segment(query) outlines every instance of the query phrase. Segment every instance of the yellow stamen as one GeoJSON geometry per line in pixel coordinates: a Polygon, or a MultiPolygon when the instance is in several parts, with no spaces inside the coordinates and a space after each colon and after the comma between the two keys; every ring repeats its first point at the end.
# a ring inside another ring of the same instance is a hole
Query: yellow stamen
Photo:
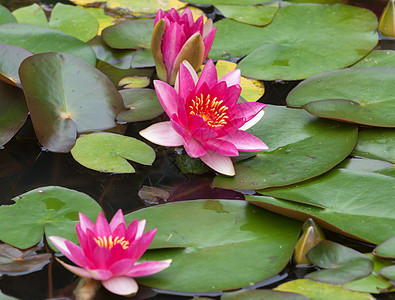
{"type": "Polygon", "coordinates": [[[130,245],[129,241],[125,240],[125,237],[120,238],[120,237],[116,236],[114,240],[112,235],[109,236],[97,237],[94,238],[94,239],[98,246],[105,248],[110,249],[117,244],[121,244],[121,245],[125,251],[129,246],[130,245]]]}
{"type": "Polygon", "coordinates": [[[209,93],[205,99],[202,93],[200,96],[196,96],[191,102],[192,105],[189,106],[190,111],[189,112],[190,115],[197,115],[203,118],[203,119],[209,127],[218,127],[227,124],[226,118],[228,119],[227,113],[228,107],[222,104],[224,100],[217,100],[217,96],[211,99],[209,93]]]}

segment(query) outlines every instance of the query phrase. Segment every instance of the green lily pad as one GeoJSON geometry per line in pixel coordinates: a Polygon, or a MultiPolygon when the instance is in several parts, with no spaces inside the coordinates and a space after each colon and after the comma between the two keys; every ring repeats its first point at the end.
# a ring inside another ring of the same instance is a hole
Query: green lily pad
{"type": "Polygon", "coordinates": [[[108,0],[106,6],[107,9],[114,10],[119,10],[124,13],[127,12],[133,15],[138,16],[142,14],[156,14],[159,9],[162,9],[163,11],[167,11],[173,8],[177,10],[182,8],[186,6],[187,4],[183,2],[176,0],[147,0],[143,1],[139,0],[108,0]]]}
{"type": "Polygon", "coordinates": [[[395,281],[395,265],[392,265],[379,270],[377,273],[382,276],[393,282],[395,281]]]}
{"type": "Polygon", "coordinates": [[[344,0],[287,0],[287,2],[294,3],[310,3],[327,4],[333,4],[340,3],[344,0]]]}
{"type": "Polygon", "coordinates": [[[340,164],[337,166],[340,168],[362,172],[374,172],[381,173],[390,169],[394,167],[394,165],[386,161],[377,160],[373,159],[361,158],[351,158],[344,161],[340,164]]]}
{"type": "Polygon", "coordinates": [[[9,10],[5,7],[1,5],[0,6],[0,24],[10,23],[17,22],[15,18],[9,10]]]}
{"type": "Polygon", "coordinates": [[[354,148],[357,137],[357,126],[317,118],[301,110],[297,110],[284,107],[267,105],[265,109],[265,114],[261,120],[248,131],[262,140],[268,145],[269,150],[258,152],[256,156],[242,161],[235,164],[235,177],[218,176],[214,180],[213,185],[221,188],[245,190],[252,189],[259,189],[277,186],[283,186],[306,180],[324,173],[332,168],[346,158],[354,148]]]}
{"type": "Polygon", "coordinates": [[[122,98],[114,86],[105,75],[90,65],[74,57],[58,53],[42,53],[30,57],[24,60],[19,71],[23,88],[36,134],[41,144],[49,150],[56,152],[69,152],[74,145],[77,133],[88,132],[98,130],[103,130],[115,127],[115,117],[123,108],[122,98]]]}
{"type": "Polygon", "coordinates": [[[187,174],[191,173],[195,174],[199,174],[207,172],[209,169],[207,165],[203,163],[200,159],[191,157],[185,153],[176,156],[176,159],[177,165],[180,169],[182,173],[187,174]]]}
{"type": "Polygon", "coordinates": [[[337,243],[328,240],[324,240],[310,250],[307,254],[308,259],[315,265],[326,270],[316,271],[305,276],[305,278],[332,284],[342,284],[368,276],[373,271],[373,262],[365,255],[357,251],[337,243]]]}
{"type": "Polygon", "coordinates": [[[145,89],[131,89],[119,91],[123,99],[126,110],[122,111],[117,115],[116,120],[124,122],[136,122],[141,121],[150,120],[160,115],[164,112],[163,108],[158,99],[155,91],[152,89],[143,88],[145,89]]]}
{"type": "Polygon", "coordinates": [[[390,262],[382,260],[375,256],[370,253],[365,255],[372,260],[374,265],[372,274],[364,278],[344,284],[343,287],[347,289],[361,292],[365,292],[378,294],[384,291],[390,291],[391,284],[387,280],[380,276],[378,276],[377,271],[391,264],[390,262]]]}
{"type": "Polygon", "coordinates": [[[34,53],[55,52],[68,54],[76,57],[92,65],[96,65],[96,59],[95,54],[91,47],[77,38],[56,30],[27,24],[10,23],[0,25],[0,43],[18,46],[34,53]]]}
{"type": "Polygon", "coordinates": [[[122,78],[118,83],[118,86],[122,86],[123,89],[141,89],[147,87],[150,83],[151,82],[149,78],[145,77],[131,76],[130,76],[122,78]]]}
{"type": "Polygon", "coordinates": [[[23,60],[30,56],[34,54],[20,47],[10,45],[0,44],[0,79],[6,82],[15,86],[21,87],[18,71],[20,65],[23,60]]]}
{"type": "Polygon", "coordinates": [[[77,139],[76,143],[71,152],[75,160],[86,167],[92,169],[102,172],[113,173],[134,173],[135,169],[126,161],[129,160],[146,165],[151,165],[155,159],[155,153],[153,149],[146,144],[134,138],[116,134],[108,133],[92,133],[94,134],[85,135],[77,139]],[[95,152],[95,156],[91,154],[95,152]]]}
{"type": "Polygon", "coordinates": [[[368,293],[364,293],[347,290],[337,285],[333,285],[314,281],[306,279],[298,279],[300,280],[295,280],[284,283],[275,288],[274,290],[282,291],[299,293],[308,297],[315,300],[341,299],[354,300],[372,300],[376,299],[368,293]]]}
{"type": "Polygon", "coordinates": [[[146,219],[148,229],[159,228],[150,248],[155,250],[149,251],[144,255],[144,259],[153,260],[172,259],[171,266],[162,272],[142,278],[136,278],[139,283],[156,288],[182,292],[206,292],[233,289],[258,283],[275,275],[284,268],[291,256],[298,236],[301,224],[291,219],[285,218],[250,205],[244,201],[230,200],[192,200],[194,201],[177,202],[146,208],[127,215],[125,219],[129,222],[136,218],[146,219]]]}
{"type": "Polygon", "coordinates": [[[16,19],[18,23],[28,24],[45,27],[49,27],[49,26],[46,15],[42,9],[36,2],[31,5],[19,8],[13,11],[12,13],[16,19]]]}
{"type": "Polygon", "coordinates": [[[322,227],[342,234],[373,243],[380,243],[395,235],[395,217],[390,209],[395,198],[395,192],[393,188],[395,179],[391,177],[380,174],[363,171],[348,170],[339,168],[331,171],[313,180],[287,187],[258,191],[262,194],[280,198],[285,200],[268,197],[246,196],[247,201],[278,213],[302,220],[312,217],[322,227]]]}
{"type": "Polygon", "coordinates": [[[122,50],[114,49],[105,44],[101,36],[97,36],[87,43],[92,47],[92,49],[95,51],[97,59],[104,61],[120,69],[129,69],[131,64],[132,58],[134,57],[135,51],[133,50],[122,50]]]}
{"type": "MultiPolygon", "coordinates": [[[[37,244],[45,233],[46,238],[53,235],[62,237],[77,243],[77,238],[74,225],[78,220],[78,213],[80,212],[86,215],[91,219],[95,219],[101,210],[99,204],[90,197],[77,191],[55,186],[49,186],[36,189],[20,195],[12,199],[16,203],[11,205],[2,205],[0,208],[0,225],[2,229],[0,232],[0,240],[13,246],[24,250],[37,244]]],[[[57,251],[50,241],[46,240],[56,252],[57,251]]]]}
{"type": "Polygon", "coordinates": [[[133,68],[143,68],[156,66],[152,55],[151,49],[137,49],[132,59],[131,66],[133,68]]]}
{"type": "Polygon", "coordinates": [[[388,161],[395,164],[395,130],[391,129],[379,128],[373,128],[365,129],[360,130],[356,147],[352,154],[352,155],[375,159],[379,159],[388,161]]]}
{"type": "Polygon", "coordinates": [[[271,22],[278,9],[278,2],[274,5],[258,6],[252,6],[230,5],[216,5],[216,8],[227,18],[229,18],[239,22],[257,26],[262,26],[266,25],[271,22]]]}
{"type": "Polygon", "coordinates": [[[0,300],[17,300],[19,299],[3,294],[0,290],[0,300]]]}
{"type": "Polygon", "coordinates": [[[395,98],[393,95],[393,83],[395,79],[395,68],[371,67],[365,68],[353,68],[329,72],[315,76],[304,81],[291,91],[287,98],[287,105],[293,107],[301,107],[313,114],[321,117],[374,126],[391,127],[395,127],[395,98]]]}
{"type": "Polygon", "coordinates": [[[28,116],[28,110],[26,104],[24,95],[22,91],[18,88],[0,81],[0,146],[2,146],[8,142],[19,130],[25,122],[28,116]]]}
{"type": "Polygon", "coordinates": [[[261,299],[268,300],[310,300],[305,296],[300,294],[289,292],[285,292],[270,290],[266,290],[259,289],[255,290],[244,290],[232,292],[226,292],[221,295],[221,300],[263,300],[261,299]]]}
{"type": "Polygon", "coordinates": [[[149,48],[151,41],[151,36],[154,24],[154,19],[140,19],[138,20],[131,20],[116,24],[107,28],[103,30],[102,35],[103,40],[107,43],[110,47],[118,49],[126,49],[149,48]]]}
{"type": "Polygon", "coordinates": [[[216,36],[212,47],[209,56],[217,59],[247,55],[238,65],[243,75],[252,78],[264,80],[295,80],[304,79],[325,72],[342,68],[350,65],[359,60],[376,46],[378,39],[376,32],[377,24],[376,16],[370,11],[356,7],[343,5],[298,4],[281,7],[272,21],[268,26],[261,28],[240,23],[227,19],[216,22],[217,30],[216,36]]]}
{"type": "Polygon", "coordinates": [[[66,5],[62,3],[58,2],[52,10],[49,25],[52,28],[61,31],[77,38],[85,42],[89,41],[97,35],[99,27],[99,25],[95,17],[80,7],[70,5],[66,5]]]}
{"type": "Polygon", "coordinates": [[[373,51],[368,54],[368,55],[358,62],[351,67],[390,67],[395,68],[395,51],[393,50],[373,50],[373,51]]]}
{"type": "Polygon", "coordinates": [[[394,259],[395,257],[395,236],[394,236],[376,247],[373,253],[378,256],[386,258],[390,258],[394,259]]]}
{"type": "Polygon", "coordinates": [[[207,4],[216,6],[219,5],[255,5],[262,4],[266,2],[272,2],[272,0],[189,0],[185,2],[192,3],[207,4]]]}

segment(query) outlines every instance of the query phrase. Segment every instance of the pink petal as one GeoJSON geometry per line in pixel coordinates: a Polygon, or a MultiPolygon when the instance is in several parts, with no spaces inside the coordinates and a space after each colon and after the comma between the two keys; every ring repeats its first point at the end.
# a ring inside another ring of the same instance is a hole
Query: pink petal
{"type": "Polygon", "coordinates": [[[92,231],[94,231],[95,226],[93,222],[85,215],[81,213],[79,213],[79,223],[81,227],[82,231],[86,233],[86,229],[88,229],[88,228],[92,231]]]}
{"type": "Polygon", "coordinates": [[[210,31],[204,39],[203,42],[205,46],[204,59],[206,59],[212,46],[216,31],[217,28],[215,27],[210,31]]]}
{"type": "Polygon", "coordinates": [[[112,254],[110,250],[106,248],[102,247],[98,247],[96,248],[95,248],[93,253],[95,268],[98,269],[104,269],[108,270],[109,268],[114,262],[112,254]]]}
{"type": "Polygon", "coordinates": [[[113,217],[109,225],[110,227],[111,232],[114,232],[116,228],[120,225],[124,225],[122,226],[126,227],[125,222],[124,216],[122,211],[120,208],[113,217]]]}
{"type": "Polygon", "coordinates": [[[121,295],[125,296],[130,295],[137,293],[138,289],[138,285],[134,279],[129,277],[121,276],[119,277],[113,277],[107,280],[102,280],[102,285],[109,291],[115,294],[121,295]]]}
{"type": "Polygon", "coordinates": [[[112,234],[113,238],[118,237],[124,237],[126,234],[126,229],[124,224],[119,224],[116,228],[111,230],[112,232],[112,234]]]}
{"type": "Polygon", "coordinates": [[[255,124],[259,122],[259,121],[264,115],[264,110],[261,110],[258,114],[247,122],[241,127],[240,126],[240,130],[246,130],[250,128],[255,125],[255,124]]]}
{"type": "MultiPolygon", "coordinates": [[[[177,133],[183,137],[191,137],[191,135],[189,131],[183,127],[181,123],[178,118],[178,116],[173,116],[173,120],[172,118],[171,123],[173,127],[173,128],[177,133]]],[[[187,124],[185,124],[185,127],[187,127],[187,124]]],[[[188,119],[185,120],[188,121],[188,119]]]]}
{"type": "Polygon", "coordinates": [[[148,261],[140,263],[135,265],[128,274],[125,275],[133,277],[147,276],[161,271],[165,269],[170,266],[172,259],[167,259],[169,260],[157,261],[148,261]]]}
{"type": "Polygon", "coordinates": [[[192,93],[194,92],[195,88],[195,83],[190,71],[189,70],[182,62],[179,67],[178,77],[179,89],[178,93],[181,98],[186,100],[192,97],[192,93]]]}
{"type": "Polygon", "coordinates": [[[164,146],[173,147],[179,146],[183,145],[183,140],[179,133],[175,131],[170,121],[166,121],[164,122],[156,123],[143,130],[139,132],[141,136],[150,141],[156,144],[164,146]]]}
{"type": "Polygon", "coordinates": [[[110,268],[110,270],[113,274],[113,276],[123,276],[121,275],[129,276],[128,274],[134,266],[136,260],[128,259],[121,259],[114,263],[110,268]]]}
{"type": "Polygon", "coordinates": [[[227,88],[227,92],[225,98],[220,99],[223,100],[224,100],[223,105],[225,105],[229,107],[230,108],[229,113],[233,115],[237,110],[236,108],[236,104],[240,96],[241,92],[242,89],[241,89],[240,85],[233,85],[227,88]]]}
{"type": "Polygon", "coordinates": [[[240,151],[246,151],[248,152],[265,150],[269,149],[267,145],[262,141],[258,138],[250,133],[247,132],[242,130],[239,130],[229,135],[222,137],[222,139],[226,140],[233,144],[240,151]]]}
{"type": "Polygon", "coordinates": [[[76,231],[78,240],[82,250],[85,251],[85,248],[86,250],[88,246],[87,243],[87,235],[81,228],[80,224],[75,224],[76,231]]]}
{"type": "Polygon", "coordinates": [[[176,58],[181,50],[187,39],[183,30],[179,23],[172,23],[165,31],[163,35],[162,41],[161,48],[163,54],[163,58],[168,74],[168,79],[172,73],[173,65],[176,58]]]}
{"type": "Polygon", "coordinates": [[[155,235],[157,230],[155,228],[154,230],[150,230],[144,234],[141,238],[137,239],[131,243],[124,253],[123,256],[125,258],[133,259],[137,261],[144,253],[147,249],[152,241],[155,235]]]}
{"type": "Polygon", "coordinates": [[[237,108],[237,112],[234,118],[244,118],[246,122],[250,120],[258,114],[266,105],[262,103],[256,102],[245,102],[243,103],[237,103],[236,108],[237,108]]]}
{"type": "Polygon", "coordinates": [[[203,31],[202,36],[204,40],[206,37],[211,31],[213,27],[213,21],[211,19],[207,19],[207,21],[205,23],[203,27],[203,31]]]}
{"type": "Polygon", "coordinates": [[[189,27],[190,26],[192,26],[194,24],[194,20],[192,12],[190,8],[188,7],[180,14],[180,18],[182,18],[185,14],[187,17],[189,27]]]}
{"type": "Polygon", "coordinates": [[[106,280],[112,277],[112,272],[108,270],[104,269],[99,269],[89,270],[90,269],[86,270],[90,273],[91,277],[92,278],[96,280],[106,280]]]}
{"type": "Polygon", "coordinates": [[[61,259],[56,258],[59,263],[68,270],[73,273],[81,277],[92,278],[91,272],[90,274],[89,271],[85,269],[78,267],[67,264],[60,260],[61,259]]]}
{"type": "Polygon", "coordinates": [[[129,225],[126,230],[125,237],[126,240],[130,241],[135,239],[135,236],[137,232],[138,224],[138,219],[134,219],[129,225]]]}
{"type": "Polygon", "coordinates": [[[232,71],[223,76],[220,80],[219,78],[219,82],[226,82],[227,86],[229,87],[235,85],[239,85],[240,83],[241,73],[240,69],[236,69],[232,71]]]}
{"type": "Polygon", "coordinates": [[[234,176],[235,172],[233,164],[230,158],[231,157],[221,155],[210,151],[209,152],[200,158],[205,164],[214,170],[222,174],[230,176],[234,176]]]}
{"type": "Polygon", "coordinates": [[[70,252],[66,244],[64,243],[69,240],[67,240],[61,237],[53,236],[49,236],[49,238],[51,241],[61,253],[71,260],[72,260],[71,257],[72,257],[70,252]]]}
{"type": "Polygon", "coordinates": [[[162,9],[159,9],[155,18],[154,25],[155,26],[158,21],[163,18],[164,18],[164,13],[162,9]]]}
{"type": "Polygon", "coordinates": [[[140,221],[139,221],[137,226],[137,230],[136,234],[135,239],[138,239],[142,237],[145,229],[146,224],[146,220],[144,219],[140,221]]]}
{"type": "Polygon", "coordinates": [[[122,258],[123,256],[124,250],[122,245],[118,243],[119,244],[115,244],[110,250],[111,253],[113,258],[113,261],[116,262],[122,258]]]}
{"type": "Polygon", "coordinates": [[[102,237],[103,236],[107,236],[111,235],[111,233],[109,225],[107,220],[101,212],[99,212],[99,214],[96,220],[94,232],[96,236],[102,237]]]}
{"type": "Polygon", "coordinates": [[[199,91],[203,83],[206,83],[209,89],[210,89],[217,84],[217,72],[214,64],[211,58],[205,65],[196,86],[196,91],[199,91]]]}
{"type": "Polygon", "coordinates": [[[198,141],[191,137],[183,137],[184,141],[184,147],[188,155],[195,158],[205,155],[207,153],[207,149],[205,149],[203,145],[198,141]]]}
{"type": "Polygon", "coordinates": [[[80,247],[69,241],[65,241],[65,244],[68,248],[70,252],[70,256],[73,258],[71,260],[76,264],[84,268],[94,268],[94,266],[91,261],[88,260],[83,252],[80,247]]]}
{"type": "Polygon", "coordinates": [[[239,154],[235,146],[231,143],[225,140],[219,139],[214,139],[204,142],[204,144],[205,148],[214,152],[221,155],[230,156],[238,156],[239,154]]]}
{"type": "Polygon", "coordinates": [[[192,136],[197,140],[203,142],[213,138],[217,137],[217,133],[214,130],[210,129],[202,117],[196,115],[192,115],[189,119],[189,126],[188,126],[192,136]]]}
{"type": "Polygon", "coordinates": [[[156,80],[154,80],[155,91],[156,91],[159,100],[167,115],[170,117],[175,113],[177,112],[177,104],[178,96],[176,92],[171,86],[166,83],[162,81],[156,80]]]}

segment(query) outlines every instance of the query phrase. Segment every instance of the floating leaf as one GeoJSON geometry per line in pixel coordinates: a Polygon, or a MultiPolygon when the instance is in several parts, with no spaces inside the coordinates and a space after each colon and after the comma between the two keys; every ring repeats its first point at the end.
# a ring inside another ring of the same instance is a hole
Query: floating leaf
{"type": "Polygon", "coordinates": [[[243,290],[232,292],[226,292],[221,295],[221,300],[263,300],[261,299],[268,300],[310,300],[307,297],[300,294],[289,292],[285,292],[270,290],[256,289],[258,290],[243,290]]]}
{"type": "Polygon", "coordinates": [[[365,128],[359,132],[358,141],[355,149],[352,155],[356,156],[360,156],[375,159],[379,159],[388,161],[395,164],[395,130],[391,129],[378,128],[365,128]]]}
{"type": "Polygon", "coordinates": [[[131,20],[116,24],[107,28],[103,30],[102,35],[103,40],[107,43],[110,47],[118,49],[126,49],[149,48],[151,41],[151,36],[154,24],[154,19],[139,19],[137,20],[131,20]]]}
{"type": "Polygon", "coordinates": [[[395,217],[391,210],[393,199],[395,199],[395,192],[393,188],[395,179],[384,175],[362,171],[358,171],[343,169],[335,169],[313,180],[287,187],[259,191],[264,195],[276,197],[287,200],[282,200],[269,197],[245,196],[248,201],[270,210],[302,220],[312,217],[321,227],[349,236],[374,243],[380,243],[395,235],[395,217]]]}
{"type": "Polygon", "coordinates": [[[368,257],[357,251],[332,241],[324,240],[310,250],[307,254],[308,259],[315,265],[326,270],[320,270],[306,275],[305,278],[332,284],[344,284],[348,282],[368,276],[373,271],[373,263],[368,257]]]}
{"type": "Polygon", "coordinates": [[[393,282],[395,281],[395,266],[393,265],[392,265],[379,270],[377,273],[382,276],[388,279],[393,282]]]}
{"type": "Polygon", "coordinates": [[[28,110],[26,104],[24,95],[22,91],[18,88],[0,81],[0,146],[2,146],[8,142],[19,130],[25,122],[28,116],[28,110]]]}
{"type": "Polygon", "coordinates": [[[395,51],[393,50],[373,50],[373,51],[368,54],[368,55],[358,62],[351,67],[390,67],[395,68],[395,51]]]}
{"type": "Polygon", "coordinates": [[[15,86],[21,87],[18,71],[20,65],[23,60],[28,57],[34,54],[20,47],[10,45],[0,44],[0,79],[6,82],[15,86]]]}
{"type": "Polygon", "coordinates": [[[143,1],[139,0],[108,0],[106,8],[111,9],[120,9],[125,10],[134,14],[156,14],[159,9],[162,9],[163,11],[167,11],[174,7],[177,10],[183,8],[187,4],[177,0],[147,0],[143,1]]]}
{"type": "Polygon", "coordinates": [[[306,180],[324,173],[332,168],[346,158],[354,148],[357,137],[357,126],[317,118],[301,110],[297,110],[284,107],[267,105],[265,109],[265,114],[261,120],[248,131],[262,140],[268,145],[269,150],[260,152],[254,157],[242,161],[235,164],[236,175],[232,177],[219,176],[214,179],[213,186],[231,189],[253,190],[277,186],[282,186],[306,180]]]}
{"type": "Polygon", "coordinates": [[[107,1],[105,0],[71,0],[71,2],[77,5],[83,6],[92,4],[97,3],[102,3],[107,1]]]}
{"type": "Polygon", "coordinates": [[[134,173],[135,169],[126,161],[129,160],[146,165],[151,165],[155,158],[155,153],[153,149],[146,144],[134,138],[110,133],[92,133],[94,134],[85,135],[77,139],[76,143],[71,152],[75,160],[86,167],[92,169],[102,172],[115,173],[134,173]],[[91,154],[95,152],[95,156],[91,154]]]}
{"type": "Polygon", "coordinates": [[[395,237],[393,237],[385,241],[376,247],[373,253],[378,256],[386,258],[390,258],[394,259],[395,257],[395,237]]]}
{"type": "Polygon", "coordinates": [[[340,164],[337,167],[360,172],[375,172],[380,173],[394,167],[391,163],[384,161],[371,159],[363,158],[351,158],[344,161],[340,164]]]}
{"type": "Polygon", "coordinates": [[[393,94],[393,83],[395,79],[395,68],[371,67],[365,68],[352,68],[334,71],[318,75],[305,80],[290,92],[287,98],[287,105],[293,107],[301,107],[313,114],[321,117],[374,126],[391,127],[395,127],[395,98],[393,94]]]}
{"type": "Polygon", "coordinates": [[[12,13],[16,19],[18,23],[29,24],[45,27],[49,27],[49,26],[46,15],[42,9],[36,2],[31,5],[19,8],[13,11],[12,13]]]}
{"type": "Polygon", "coordinates": [[[96,58],[94,52],[90,46],[74,37],[56,30],[27,24],[11,23],[0,25],[0,43],[12,45],[20,47],[37,54],[37,53],[52,52],[58,52],[72,55],[92,65],[96,65],[96,58]]]}
{"type": "Polygon", "coordinates": [[[80,7],[70,5],[66,5],[62,3],[58,2],[52,10],[50,19],[49,24],[50,27],[71,35],[85,42],[90,40],[95,37],[99,29],[99,25],[95,18],[90,14],[80,7]]]}
{"type": "Polygon", "coordinates": [[[395,15],[394,13],[395,9],[395,5],[394,0],[389,0],[380,18],[378,28],[379,32],[385,36],[391,37],[395,37],[395,15]]]}
{"type": "Polygon", "coordinates": [[[134,76],[132,77],[125,77],[120,80],[118,84],[118,86],[122,86],[124,90],[125,89],[130,89],[143,88],[147,87],[150,83],[150,79],[146,77],[142,77],[134,76]]]}
{"type": "MultiPolygon", "coordinates": [[[[115,19],[109,15],[105,14],[105,12],[103,8],[95,8],[91,7],[93,8],[84,8],[85,12],[86,11],[94,17],[97,21],[99,25],[99,29],[98,30],[97,35],[101,35],[103,30],[108,27],[114,25],[114,24],[116,21],[116,19],[115,19]]],[[[94,1],[97,2],[99,1],[94,1]]]]}
{"type": "Polygon", "coordinates": [[[295,280],[284,283],[275,288],[274,290],[292,292],[299,293],[308,297],[315,300],[341,299],[354,300],[372,300],[376,299],[369,294],[357,292],[344,289],[337,285],[332,285],[318,282],[306,279],[298,279],[300,280],[295,280]]]}
{"type": "Polygon", "coordinates": [[[188,155],[189,154],[183,153],[181,155],[177,155],[176,157],[176,161],[178,166],[183,173],[187,174],[189,173],[198,174],[206,172],[209,170],[208,166],[202,162],[199,158],[193,158],[188,155]]]}
{"type": "MultiPolygon", "coordinates": [[[[85,194],[72,190],[60,187],[52,186],[35,189],[11,199],[16,203],[12,205],[4,205],[0,206],[0,225],[2,229],[0,232],[0,240],[18,248],[23,249],[31,247],[37,244],[45,233],[46,238],[53,235],[59,236],[77,243],[77,238],[74,225],[78,220],[78,213],[80,212],[86,215],[91,219],[95,219],[101,209],[97,202],[85,194]]],[[[47,240],[51,246],[52,247],[52,243],[47,240]]],[[[54,246],[53,249],[57,251],[54,246]]]]}
{"type": "Polygon", "coordinates": [[[161,201],[165,201],[165,202],[169,199],[170,195],[171,194],[167,191],[156,187],[148,186],[144,186],[139,190],[138,194],[139,198],[150,204],[158,204],[160,200],[161,201]]]}
{"type": "Polygon", "coordinates": [[[148,251],[143,258],[151,260],[172,259],[172,265],[167,269],[154,275],[142,278],[137,278],[138,282],[151,287],[182,292],[206,292],[232,289],[252,285],[275,275],[284,268],[292,254],[300,227],[299,223],[250,205],[244,201],[230,200],[195,200],[191,201],[177,202],[146,208],[126,215],[127,223],[136,218],[141,219],[147,219],[147,227],[159,229],[150,247],[157,250],[148,251]],[[259,259],[255,256],[259,252],[259,259]]]}
{"type": "Polygon", "coordinates": [[[192,3],[207,4],[216,6],[219,5],[256,5],[261,4],[267,2],[272,2],[272,0],[188,0],[188,3],[192,3]]]}
{"type": "Polygon", "coordinates": [[[160,103],[154,90],[150,89],[132,89],[128,90],[119,91],[123,99],[126,110],[120,112],[117,117],[117,121],[128,122],[136,122],[141,121],[150,120],[160,115],[164,112],[162,105],[160,103]]]}
{"type": "Polygon", "coordinates": [[[377,18],[371,11],[352,6],[338,5],[299,4],[281,7],[272,21],[268,26],[261,28],[240,23],[227,19],[216,22],[217,30],[216,36],[212,47],[209,56],[218,59],[248,55],[239,64],[242,74],[247,77],[265,80],[297,80],[307,78],[327,71],[339,69],[350,65],[359,60],[374,48],[378,40],[377,34],[373,33],[377,27],[377,18]]]}
{"type": "Polygon", "coordinates": [[[90,65],[74,57],[57,53],[44,53],[32,56],[24,60],[19,71],[30,114],[36,134],[41,144],[49,150],[56,152],[69,152],[74,145],[77,133],[108,129],[115,126],[115,117],[123,108],[123,101],[117,90],[105,75],[90,65]]]}
{"type": "Polygon", "coordinates": [[[36,254],[35,251],[40,249],[38,247],[32,248],[25,251],[22,251],[7,244],[0,244],[0,273],[9,275],[21,273],[26,273],[33,272],[40,269],[50,261],[52,254],[48,253],[36,254]]]}
{"type": "Polygon", "coordinates": [[[344,0],[289,0],[286,2],[297,3],[311,3],[328,4],[333,4],[340,3],[344,0]]]}
{"type": "Polygon", "coordinates": [[[16,20],[15,18],[9,10],[5,7],[1,5],[0,6],[0,24],[11,23],[16,22],[16,20]]]}
{"type": "Polygon", "coordinates": [[[131,63],[131,67],[134,68],[140,68],[151,67],[155,66],[155,63],[152,54],[151,49],[137,49],[134,55],[131,63]]]}
{"type": "Polygon", "coordinates": [[[273,5],[259,6],[252,6],[230,5],[216,5],[216,8],[227,18],[229,18],[239,22],[258,26],[262,26],[266,25],[271,22],[278,9],[278,3],[273,5]]]}

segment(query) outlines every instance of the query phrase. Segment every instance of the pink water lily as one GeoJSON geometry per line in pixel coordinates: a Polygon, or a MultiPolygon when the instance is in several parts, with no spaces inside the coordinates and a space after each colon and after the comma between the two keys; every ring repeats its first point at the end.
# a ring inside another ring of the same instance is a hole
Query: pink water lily
{"type": "Polygon", "coordinates": [[[158,272],[170,266],[171,260],[137,262],[146,250],[152,241],[157,230],[155,229],[144,232],[146,220],[141,221],[135,220],[126,228],[123,212],[119,209],[109,224],[101,212],[99,214],[95,224],[86,216],[80,212],[79,217],[79,224],[75,225],[80,247],[70,241],[60,237],[52,236],[49,237],[53,244],[69,259],[80,267],[67,264],[59,260],[62,265],[70,271],[82,277],[92,278],[96,280],[100,280],[105,288],[113,293],[121,295],[128,295],[136,293],[138,289],[138,285],[132,277],[136,277],[150,275],[158,272]]]}
{"type": "Polygon", "coordinates": [[[179,66],[182,61],[187,60],[193,67],[196,71],[200,67],[206,58],[209,52],[213,42],[216,30],[213,26],[213,22],[209,18],[203,25],[203,16],[199,17],[195,22],[191,11],[188,7],[179,15],[177,11],[173,8],[168,12],[164,12],[160,9],[156,16],[151,41],[151,49],[155,62],[158,78],[171,84],[174,84],[175,79],[179,66]]]}
{"type": "Polygon", "coordinates": [[[187,62],[181,63],[174,88],[161,81],[154,81],[156,93],[162,105],[170,120],[154,124],[139,132],[142,136],[154,143],[165,146],[179,146],[183,145],[188,155],[195,158],[199,158],[210,167],[220,173],[231,176],[236,174],[230,156],[239,156],[239,151],[258,151],[268,149],[267,145],[257,137],[245,131],[257,122],[263,115],[264,104],[255,102],[237,103],[241,91],[240,82],[240,70],[237,69],[227,74],[218,80],[216,69],[212,60],[208,60],[199,78],[191,65],[187,62]]]}

